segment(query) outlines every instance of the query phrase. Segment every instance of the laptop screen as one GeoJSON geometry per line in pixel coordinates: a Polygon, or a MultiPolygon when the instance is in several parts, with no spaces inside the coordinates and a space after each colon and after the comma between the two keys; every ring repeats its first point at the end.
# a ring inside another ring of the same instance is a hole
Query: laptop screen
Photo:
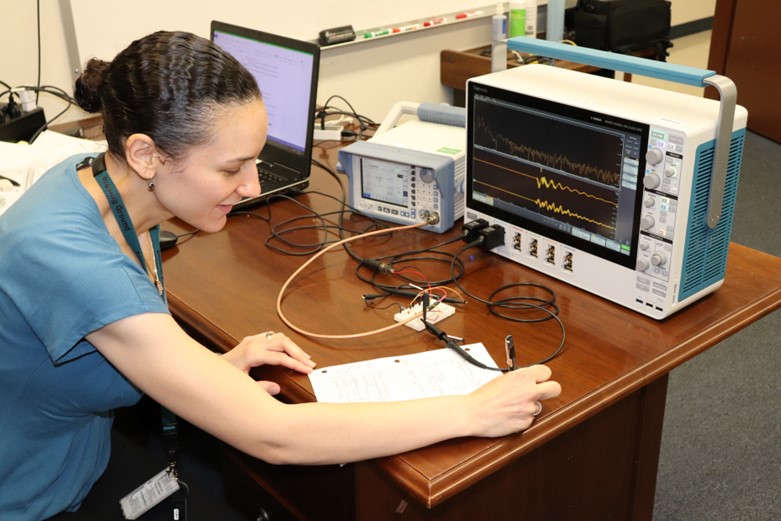
{"type": "Polygon", "coordinates": [[[263,161],[282,164],[308,176],[310,166],[320,48],[316,43],[302,41],[219,22],[214,20],[211,25],[211,37],[214,42],[233,56],[252,73],[259,85],[268,115],[268,140],[259,158],[263,161]]]}

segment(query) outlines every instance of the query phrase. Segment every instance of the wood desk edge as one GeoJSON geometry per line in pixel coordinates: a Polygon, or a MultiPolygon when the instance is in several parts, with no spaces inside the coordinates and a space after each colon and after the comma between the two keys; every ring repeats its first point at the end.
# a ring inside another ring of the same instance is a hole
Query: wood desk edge
{"type": "MultiPolygon", "coordinates": [[[[615,403],[666,375],[673,369],[765,316],[781,308],[781,280],[776,282],[776,286],[747,305],[682,342],[675,348],[609,382],[595,391],[540,417],[537,423],[521,434],[497,439],[482,451],[461,465],[453,468],[429,481],[404,459],[404,455],[377,461],[378,465],[423,504],[430,508],[437,506],[472,484],[481,480],[615,403]],[[520,444],[515,440],[520,437],[520,444]]],[[[732,242],[729,253],[763,258],[776,264],[781,274],[781,259],[732,242]]]]}
{"type": "MultiPolygon", "coordinates": [[[[763,295],[679,344],[676,348],[661,355],[607,383],[595,391],[540,417],[537,423],[523,433],[488,441],[487,446],[465,462],[430,480],[415,469],[404,454],[372,461],[404,489],[424,505],[431,508],[452,497],[470,485],[486,477],[613,404],[667,374],[674,368],[756,321],[781,307],[781,283],[763,295]]],[[[231,348],[237,341],[179,300],[175,295],[169,293],[169,303],[173,314],[212,346],[223,351],[231,348]]],[[[283,374],[286,391],[282,399],[292,402],[315,401],[311,392],[283,374]]],[[[781,259],[732,242],[729,255],[748,256],[781,265],[781,259]]]]}

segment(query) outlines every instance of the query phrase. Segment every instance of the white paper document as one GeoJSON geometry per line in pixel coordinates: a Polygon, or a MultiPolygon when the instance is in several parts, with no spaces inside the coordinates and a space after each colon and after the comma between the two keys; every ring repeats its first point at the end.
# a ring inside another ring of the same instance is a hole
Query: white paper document
{"type": "MultiPolygon", "coordinates": [[[[343,403],[400,401],[428,397],[467,394],[500,375],[500,372],[480,368],[468,362],[452,349],[444,348],[415,354],[383,358],[322,368],[313,371],[309,376],[318,402],[343,403]]],[[[462,346],[471,356],[486,365],[496,367],[495,362],[481,343],[462,346]]]]}
{"type": "Polygon", "coordinates": [[[106,150],[106,141],[95,141],[67,136],[59,133],[47,130],[42,133],[32,144],[20,143],[12,143],[0,141],[0,182],[0,215],[14,203],[47,171],[53,166],[67,158],[78,153],[96,153],[106,150]],[[16,184],[10,187],[9,181],[16,184]]]}

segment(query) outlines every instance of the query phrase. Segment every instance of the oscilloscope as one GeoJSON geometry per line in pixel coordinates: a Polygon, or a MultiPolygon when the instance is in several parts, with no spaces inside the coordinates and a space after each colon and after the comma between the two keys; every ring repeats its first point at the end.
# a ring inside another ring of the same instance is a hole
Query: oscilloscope
{"type": "Polygon", "coordinates": [[[471,79],[467,82],[467,152],[466,219],[481,218],[505,228],[505,243],[492,250],[505,257],[659,320],[717,289],[723,283],[747,117],[747,110],[735,104],[734,85],[726,78],[705,71],[619,55],[525,38],[509,39],[508,47],[593,65],[691,83],[713,84],[721,91],[722,102],[545,65],[527,65],[471,79]]]}

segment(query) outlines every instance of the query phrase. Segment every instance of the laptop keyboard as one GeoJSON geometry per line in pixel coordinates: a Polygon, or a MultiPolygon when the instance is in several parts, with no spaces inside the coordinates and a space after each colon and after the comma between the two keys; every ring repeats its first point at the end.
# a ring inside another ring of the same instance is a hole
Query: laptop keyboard
{"type": "Polygon", "coordinates": [[[290,182],[283,177],[263,169],[258,164],[258,175],[260,184],[262,191],[269,191],[272,189],[284,186],[290,182]]]}

